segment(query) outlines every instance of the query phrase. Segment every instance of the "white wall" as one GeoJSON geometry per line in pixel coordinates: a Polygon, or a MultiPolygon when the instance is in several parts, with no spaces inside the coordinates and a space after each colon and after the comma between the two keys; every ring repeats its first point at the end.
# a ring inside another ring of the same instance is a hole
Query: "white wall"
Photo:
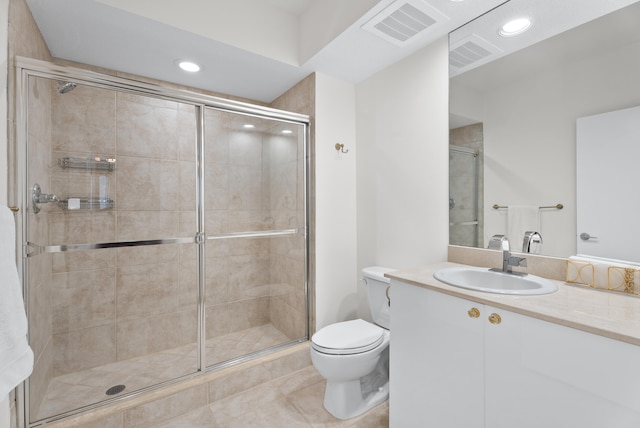
{"type": "Polygon", "coordinates": [[[403,269],[446,260],[448,239],[448,40],[444,37],[404,60],[376,74],[356,86],[358,149],[358,269],[371,264],[403,269]]]}
{"type": "Polygon", "coordinates": [[[355,112],[355,90],[354,85],[317,73],[316,78],[315,160],[316,224],[316,327],[319,329],[329,324],[355,318],[357,305],[356,248],[356,159],[358,152],[356,145],[355,112]],[[343,144],[348,153],[337,155],[335,143],[343,144]]]}

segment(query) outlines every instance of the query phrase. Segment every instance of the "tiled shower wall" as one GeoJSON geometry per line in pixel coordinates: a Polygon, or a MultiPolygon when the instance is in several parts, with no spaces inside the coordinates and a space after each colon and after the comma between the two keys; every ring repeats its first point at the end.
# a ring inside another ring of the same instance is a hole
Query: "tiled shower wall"
{"type": "MultiPolygon", "coordinates": [[[[315,228],[315,172],[313,168],[315,161],[315,139],[313,129],[315,129],[315,73],[308,76],[271,103],[271,107],[301,113],[309,116],[311,121],[310,126],[312,131],[309,136],[309,147],[308,154],[310,170],[308,174],[309,186],[309,232],[308,243],[309,248],[308,283],[308,299],[304,294],[304,290],[297,288],[290,293],[274,296],[271,301],[271,322],[279,329],[290,337],[294,337],[302,325],[309,319],[310,336],[315,330],[315,236],[313,232],[315,228]],[[306,309],[308,301],[308,315],[306,309]]],[[[279,284],[291,284],[294,278],[304,277],[304,272],[299,272],[305,267],[301,261],[305,255],[300,251],[301,245],[294,247],[290,241],[286,246],[272,249],[272,254],[284,257],[275,259],[278,264],[286,263],[286,269],[281,266],[271,267],[272,283],[279,284]]],[[[297,182],[297,212],[301,219],[304,208],[302,204],[304,191],[302,181],[297,182]]],[[[303,164],[298,163],[298,177],[302,176],[303,164]]]]}
{"type": "MultiPolygon", "coordinates": [[[[50,245],[137,240],[179,236],[192,237],[195,232],[195,107],[107,90],[79,86],[72,92],[60,96],[52,87],[52,126],[51,191],[62,198],[97,195],[100,176],[108,177],[109,197],[115,200],[115,209],[100,211],[67,211],[52,207],[50,215],[50,245]],[[84,158],[90,155],[117,158],[117,167],[115,172],[64,171],[57,166],[57,159],[68,156],[84,158]]],[[[179,245],[101,250],[55,254],[53,260],[53,344],[54,376],[196,342],[197,292],[195,246],[179,245]]],[[[205,138],[207,234],[298,227],[302,224],[303,190],[299,170],[297,138],[262,133],[238,132],[222,117],[206,112],[205,128],[212,131],[205,138]]],[[[304,254],[301,237],[208,241],[206,254],[207,338],[272,322],[272,313],[292,339],[304,336],[304,293],[302,287],[304,254]],[[272,301],[297,307],[293,315],[271,310],[272,301]]]]}
{"type": "MultiPolygon", "coordinates": [[[[66,211],[58,207],[50,207],[50,226],[49,245],[57,245],[125,241],[195,235],[191,226],[194,207],[181,205],[180,192],[194,191],[184,180],[181,168],[189,168],[194,162],[183,162],[183,146],[194,143],[194,107],[129,94],[82,86],[67,94],[59,95],[51,82],[52,116],[51,184],[48,191],[64,199],[71,197],[100,197],[99,184],[102,179],[108,184],[107,195],[115,201],[115,209],[66,211]],[[113,172],[61,169],[57,160],[64,157],[85,158],[95,156],[116,158],[118,168],[113,172]]],[[[53,372],[55,376],[194,342],[196,337],[195,286],[187,261],[193,254],[187,246],[172,246],[108,249],[54,254],[52,267],[53,277],[53,372]]]]}

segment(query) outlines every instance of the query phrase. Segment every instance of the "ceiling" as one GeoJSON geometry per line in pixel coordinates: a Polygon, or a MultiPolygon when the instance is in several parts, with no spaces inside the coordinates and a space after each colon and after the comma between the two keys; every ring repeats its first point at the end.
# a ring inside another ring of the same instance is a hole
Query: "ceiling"
{"type": "Polygon", "coordinates": [[[452,49],[469,40],[487,43],[493,55],[464,69],[452,70],[452,76],[581,24],[637,0],[584,1],[578,0],[361,0],[180,0],[26,0],[53,56],[59,58],[153,78],[262,102],[269,103],[312,72],[319,72],[338,79],[356,84],[453,31],[450,42],[452,49]],[[391,41],[385,34],[370,32],[376,22],[389,13],[408,6],[418,9],[434,21],[429,26],[405,42],[391,41]],[[533,30],[512,39],[498,37],[496,29],[500,24],[523,13],[534,18],[533,30]],[[199,73],[187,73],[177,68],[176,60],[191,59],[204,67],[199,73]],[[495,13],[484,13],[504,3],[495,13]],[[459,28],[480,15],[479,19],[459,28]]]}
{"type": "Polygon", "coordinates": [[[317,72],[355,84],[415,52],[477,16],[501,4],[503,0],[190,0],[26,0],[51,52],[54,57],[144,76],[268,103],[276,98],[312,72],[317,72]],[[408,3],[435,18],[435,23],[403,44],[392,43],[362,28],[380,13],[408,3]],[[191,59],[204,68],[196,74],[180,71],[174,62],[180,59],[191,59]]]}

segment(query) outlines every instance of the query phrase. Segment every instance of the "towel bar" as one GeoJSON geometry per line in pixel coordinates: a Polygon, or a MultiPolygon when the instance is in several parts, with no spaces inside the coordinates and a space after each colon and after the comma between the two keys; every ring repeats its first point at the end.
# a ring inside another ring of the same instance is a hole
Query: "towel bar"
{"type": "MultiPolygon", "coordinates": [[[[537,208],[542,209],[556,209],[560,210],[564,208],[563,204],[558,203],[558,204],[550,206],[540,206],[537,208]]],[[[509,207],[507,206],[502,206],[497,204],[493,204],[493,209],[505,209],[509,207]]]]}

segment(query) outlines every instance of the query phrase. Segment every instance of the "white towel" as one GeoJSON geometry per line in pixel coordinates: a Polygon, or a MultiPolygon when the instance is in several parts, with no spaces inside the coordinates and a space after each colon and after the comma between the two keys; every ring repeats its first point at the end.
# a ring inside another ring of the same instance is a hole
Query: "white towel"
{"type": "Polygon", "coordinates": [[[542,235],[540,228],[540,223],[539,206],[532,206],[517,205],[513,206],[508,206],[507,215],[507,237],[511,244],[512,251],[520,252],[522,248],[525,232],[530,231],[538,232],[542,235]]]}
{"type": "Polygon", "coordinates": [[[0,206],[0,259],[0,397],[4,397],[31,374],[33,367],[33,353],[27,342],[27,322],[19,279],[15,261],[15,222],[13,214],[7,206],[0,206]]]}

